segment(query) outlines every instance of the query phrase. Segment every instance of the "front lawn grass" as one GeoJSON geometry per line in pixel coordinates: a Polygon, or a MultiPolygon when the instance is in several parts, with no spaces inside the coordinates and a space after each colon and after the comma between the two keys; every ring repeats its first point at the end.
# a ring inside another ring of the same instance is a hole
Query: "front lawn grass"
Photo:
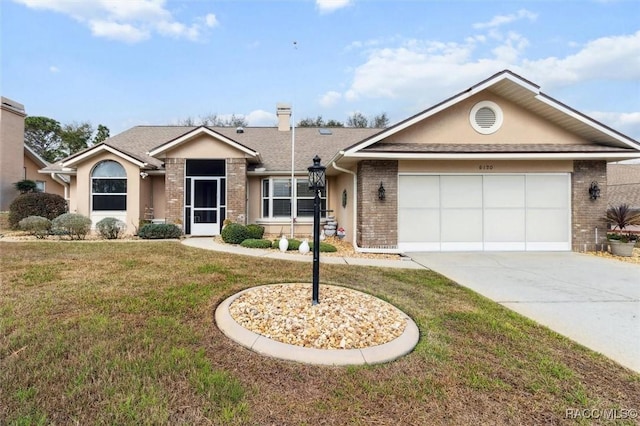
{"type": "Polygon", "coordinates": [[[311,282],[311,264],[241,256],[189,248],[175,242],[0,242],[0,425],[45,424],[292,424],[418,425],[445,424],[635,424],[633,419],[575,418],[575,413],[592,413],[596,410],[637,410],[640,399],[640,376],[430,271],[407,270],[321,264],[321,283],[342,285],[376,295],[402,309],[415,320],[422,335],[414,352],[392,363],[373,366],[319,367],[265,358],[229,341],[215,326],[213,316],[216,305],[230,295],[250,286],[281,282],[311,282]]]}

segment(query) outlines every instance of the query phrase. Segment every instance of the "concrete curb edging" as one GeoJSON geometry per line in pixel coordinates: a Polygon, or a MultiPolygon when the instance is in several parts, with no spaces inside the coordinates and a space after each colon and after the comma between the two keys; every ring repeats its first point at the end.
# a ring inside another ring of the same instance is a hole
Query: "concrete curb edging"
{"type": "Polygon", "coordinates": [[[234,300],[244,293],[251,291],[257,287],[244,290],[225,299],[217,308],[215,312],[215,320],[218,327],[227,337],[239,344],[259,354],[279,359],[317,365],[340,366],[386,363],[397,359],[411,352],[417,344],[420,336],[419,329],[413,320],[405,314],[407,322],[404,332],[397,338],[384,344],[372,347],[359,349],[324,349],[308,348],[279,342],[253,332],[243,327],[232,318],[229,311],[229,307],[234,300]]]}

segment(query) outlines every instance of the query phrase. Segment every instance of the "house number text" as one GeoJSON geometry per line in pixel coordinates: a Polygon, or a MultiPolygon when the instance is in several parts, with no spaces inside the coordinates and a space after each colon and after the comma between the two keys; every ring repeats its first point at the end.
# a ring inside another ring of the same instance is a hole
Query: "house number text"
{"type": "Polygon", "coordinates": [[[479,165],[479,170],[492,170],[494,169],[494,165],[488,164],[482,164],[484,165],[479,165]]]}

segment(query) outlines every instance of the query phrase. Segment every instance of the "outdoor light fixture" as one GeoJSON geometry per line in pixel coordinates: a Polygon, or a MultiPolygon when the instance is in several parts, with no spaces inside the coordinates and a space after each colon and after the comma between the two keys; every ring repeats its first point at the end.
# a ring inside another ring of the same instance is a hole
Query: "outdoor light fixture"
{"type": "Polygon", "coordinates": [[[590,186],[589,189],[590,200],[595,200],[600,197],[600,193],[601,191],[596,181],[593,181],[590,186]]]}
{"type": "Polygon", "coordinates": [[[320,246],[320,210],[321,206],[320,193],[325,188],[326,182],[326,167],[322,166],[320,157],[317,154],[313,159],[313,165],[308,168],[309,189],[314,191],[314,211],[313,234],[313,272],[312,295],[312,304],[315,305],[319,304],[319,268],[320,246]]]}
{"type": "Polygon", "coordinates": [[[384,201],[386,197],[386,193],[382,180],[378,189],[378,198],[380,201],[384,201]]]}

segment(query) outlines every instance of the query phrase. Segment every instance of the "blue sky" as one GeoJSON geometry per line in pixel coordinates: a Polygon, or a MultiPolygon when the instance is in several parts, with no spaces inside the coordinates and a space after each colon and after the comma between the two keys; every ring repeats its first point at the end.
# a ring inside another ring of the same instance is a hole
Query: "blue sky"
{"type": "Polygon", "coordinates": [[[28,114],[48,116],[63,123],[87,121],[109,126],[112,135],[139,124],[174,124],[185,117],[244,115],[252,126],[275,125],[276,102],[292,102],[296,120],[315,116],[343,121],[356,110],[369,117],[385,112],[393,123],[411,116],[507,68],[540,86],[544,93],[640,141],[640,0],[565,1],[305,0],[1,0],[1,95],[24,104],[28,114]]]}

